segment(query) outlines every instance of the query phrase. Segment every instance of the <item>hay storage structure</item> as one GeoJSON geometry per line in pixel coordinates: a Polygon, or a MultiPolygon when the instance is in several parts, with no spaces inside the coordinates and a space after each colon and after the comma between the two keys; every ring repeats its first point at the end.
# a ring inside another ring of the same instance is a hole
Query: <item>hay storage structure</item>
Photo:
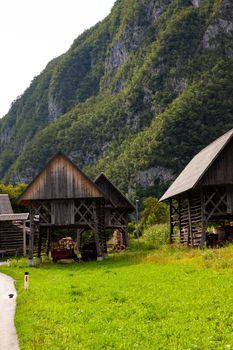
{"type": "Polygon", "coordinates": [[[182,243],[191,246],[199,246],[203,247],[206,239],[206,231],[208,223],[211,222],[224,226],[225,221],[233,221],[233,128],[213,142],[196,155],[185,168],[165,193],[160,200],[169,200],[170,204],[170,243],[178,240],[182,243]]]}
{"type": "MultiPolygon", "coordinates": [[[[39,262],[41,258],[41,254],[42,238],[46,236],[46,255],[48,256],[51,237],[51,233],[58,228],[77,229],[77,242],[79,251],[83,231],[88,230],[93,231],[97,254],[97,259],[101,260],[107,252],[107,246],[105,230],[108,227],[106,217],[109,208],[115,208],[112,214],[111,228],[118,228],[119,224],[125,235],[125,239],[128,246],[128,237],[127,233],[128,219],[125,211],[132,211],[133,208],[125,198],[123,207],[115,207],[112,197],[104,191],[97,184],[92,181],[68,158],[60,152],[54,156],[40,173],[36,177],[19,198],[19,202],[30,207],[30,223],[31,231],[29,249],[29,263],[33,264],[33,252],[35,247],[34,240],[36,231],[38,234],[38,238],[37,257],[39,262]],[[124,206],[128,206],[127,210],[124,206]]],[[[114,198],[122,194],[114,187],[115,194],[114,198]]]]}
{"type": "Polygon", "coordinates": [[[96,178],[95,183],[101,190],[104,194],[108,201],[105,202],[105,229],[117,229],[121,232],[124,246],[127,247],[129,246],[128,229],[128,219],[129,215],[135,211],[135,207],[122,193],[107,177],[107,176],[102,173],[96,178]]]}
{"type": "Polygon", "coordinates": [[[68,158],[59,151],[49,162],[41,172],[36,177],[19,198],[19,202],[29,206],[30,210],[30,222],[31,232],[29,250],[29,263],[33,264],[33,256],[35,231],[39,231],[37,256],[39,261],[41,257],[41,246],[42,236],[46,234],[47,238],[47,245],[46,254],[48,255],[51,233],[55,228],[75,228],[80,230],[84,230],[88,229],[93,231],[96,245],[97,255],[99,259],[103,258],[106,248],[106,242],[104,222],[104,215],[105,199],[104,195],[96,185],[68,158]]]}

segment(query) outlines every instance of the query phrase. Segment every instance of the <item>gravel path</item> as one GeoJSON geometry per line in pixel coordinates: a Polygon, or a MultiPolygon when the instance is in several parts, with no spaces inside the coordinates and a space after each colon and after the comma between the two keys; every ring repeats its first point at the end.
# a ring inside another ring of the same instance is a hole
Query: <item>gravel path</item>
{"type": "Polygon", "coordinates": [[[17,295],[14,284],[14,280],[10,277],[4,274],[0,273],[0,350],[19,350],[19,346],[16,331],[14,324],[14,318],[16,306],[16,297],[17,295]],[[11,298],[9,298],[9,294],[15,295],[11,298]]]}

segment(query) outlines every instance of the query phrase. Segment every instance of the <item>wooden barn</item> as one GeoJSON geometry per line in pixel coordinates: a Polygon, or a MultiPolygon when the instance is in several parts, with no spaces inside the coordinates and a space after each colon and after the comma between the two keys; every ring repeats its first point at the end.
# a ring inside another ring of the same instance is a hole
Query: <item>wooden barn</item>
{"type": "Polygon", "coordinates": [[[26,255],[26,222],[30,213],[13,213],[13,211],[8,194],[0,194],[0,255],[4,256],[21,255],[23,254],[26,255]]]}
{"type": "Polygon", "coordinates": [[[105,229],[118,229],[122,233],[124,246],[129,247],[128,228],[128,216],[135,211],[135,207],[132,204],[120,191],[102,172],[95,181],[95,183],[101,190],[104,194],[106,199],[109,199],[105,203],[105,229]]]}
{"type": "MultiPolygon", "coordinates": [[[[29,250],[29,263],[33,263],[33,256],[35,232],[38,232],[38,247],[37,256],[39,261],[41,256],[41,243],[43,237],[47,236],[47,254],[49,249],[51,233],[58,228],[77,229],[77,240],[79,244],[83,233],[86,229],[94,232],[94,236],[98,260],[102,259],[107,251],[107,246],[105,230],[106,226],[106,218],[105,211],[108,206],[114,207],[110,197],[107,197],[100,187],[89,179],[77,166],[62,153],[58,153],[36,177],[19,198],[19,202],[30,207],[30,216],[31,236],[29,250]]],[[[125,211],[120,210],[120,216],[118,216],[118,222],[123,220],[126,226],[125,217],[125,211]]]]}
{"type": "Polygon", "coordinates": [[[228,235],[233,235],[233,137],[233,129],[231,129],[197,154],[189,163],[162,197],[161,201],[166,200],[170,200],[170,242],[178,241],[189,246],[199,246],[203,247],[206,241],[207,227],[211,225],[221,227],[225,234],[225,238],[228,235]]]}

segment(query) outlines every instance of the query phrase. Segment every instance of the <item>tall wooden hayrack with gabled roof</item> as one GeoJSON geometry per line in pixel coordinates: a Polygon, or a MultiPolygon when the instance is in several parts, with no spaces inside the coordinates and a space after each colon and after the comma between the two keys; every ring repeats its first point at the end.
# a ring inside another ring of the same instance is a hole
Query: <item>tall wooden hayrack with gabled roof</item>
{"type": "Polygon", "coordinates": [[[96,244],[97,254],[99,258],[103,257],[106,250],[106,242],[104,220],[105,196],[97,186],[75,165],[63,154],[59,152],[54,158],[52,158],[42,171],[36,177],[19,198],[19,202],[30,206],[31,237],[29,251],[29,258],[32,263],[32,257],[34,244],[33,241],[36,225],[39,226],[39,230],[38,259],[40,259],[41,251],[41,241],[44,231],[47,231],[48,240],[47,245],[49,245],[49,239],[51,231],[58,227],[63,228],[76,228],[82,230],[88,229],[93,230],[96,244]],[[34,218],[39,218],[39,222],[37,225],[34,218]]]}
{"type": "Polygon", "coordinates": [[[226,220],[233,221],[233,129],[231,129],[197,154],[184,169],[160,200],[170,200],[170,241],[173,242],[178,238],[181,243],[193,246],[199,246],[203,247],[206,237],[206,227],[209,222],[213,222],[224,223],[226,220]],[[180,230],[175,230],[176,225],[180,230]]]}
{"type": "Polygon", "coordinates": [[[128,230],[128,218],[129,214],[135,211],[135,207],[132,204],[120,191],[107,177],[107,176],[102,173],[96,178],[95,183],[101,190],[105,196],[109,200],[105,204],[105,229],[118,229],[122,234],[124,246],[129,247],[128,230]]]}
{"type": "Polygon", "coordinates": [[[39,232],[38,239],[38,247],[37,256],[40,261],[42,236],[46,233],[47,237],[47,243],[46,254],[48,254],[51,232],[58,228],[77,228],[77,242],[79,246],[83,231],[90,230],[94,232],[97,254],[98,258],[101,259],[107,251],[105,229],[118,229],[123,233],[124,243],[128,247],[128,214],[134,212],[134,207],[122,193],[102,174],[93,182],[68,158],[63,154],[60,151],[45,167],[36,177],[19,198],[19,202],[30,207],[30,223],[31,231],[29,249],[29,257],[31,264],[33,256],[35,231],[39,232]]]}

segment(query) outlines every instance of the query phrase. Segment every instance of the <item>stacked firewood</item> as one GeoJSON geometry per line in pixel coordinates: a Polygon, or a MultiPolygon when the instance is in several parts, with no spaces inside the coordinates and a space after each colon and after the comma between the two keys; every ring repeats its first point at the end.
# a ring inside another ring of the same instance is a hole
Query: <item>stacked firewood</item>
{"type": "Polygon", "coordinates": [[[65,249],[65,250],[69,250],[74,249],[75,243],[71,237],[65,237],[61,239],[58,242],[58,248],[62,250],[65,249]]]}
{"type": "Polygon", "coordinates": [[[113,246],[112,247],[113,251],[120,251],[126,248],[125,247],[123,240],[123,236],[120,230],[117,229],[113,232],[112,241],[113,246]]]}

